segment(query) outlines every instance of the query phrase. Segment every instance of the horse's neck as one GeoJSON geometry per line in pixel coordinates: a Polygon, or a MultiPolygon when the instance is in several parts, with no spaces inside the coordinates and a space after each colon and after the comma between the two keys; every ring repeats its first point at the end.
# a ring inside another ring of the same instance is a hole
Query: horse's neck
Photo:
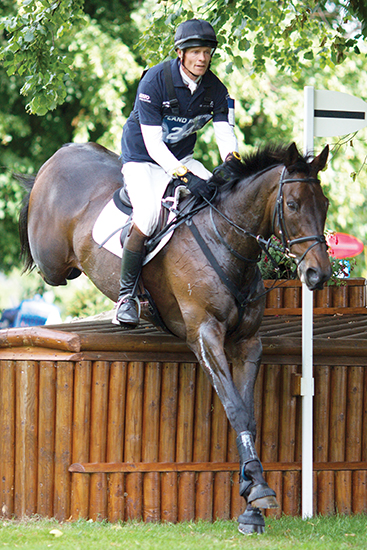
{"type": "MultiPolygon", "coordinates": [[[[274,168],[256,177],[251,177],[239,182],[235,188],[225,198],[220,206],[227,217],[244,230],[255,235],[260,235],[267,240],[271,236],[273,216],[274,209],[279,177],[279,168],[274,168]]],[[[238,240],[238,246],[243,246],[258,251],[257,243],[254,241],[251,246],[248,239],[239,239],[237,232],[227,226],[228,233],[227,233],[229,240],[238,240]]]]}

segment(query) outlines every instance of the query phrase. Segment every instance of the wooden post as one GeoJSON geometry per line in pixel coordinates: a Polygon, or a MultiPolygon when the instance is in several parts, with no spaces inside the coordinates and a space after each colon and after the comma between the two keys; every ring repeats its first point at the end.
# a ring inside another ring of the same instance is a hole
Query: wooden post
{"type": "Polygon", "coordinates": [[[297,308],[301,307],[302,303],[302,294],[301,290],[302,290],[300,285],[296,285],[292,286],[285,286],[283,290],[283,308],[297,308]]]}
{"type": "MultiPolygon", "coordinates": [[[[93,363],[92,372],[91,421],[90,448],[90,458],[91,462],[106,462],[106,456],[107,423],[108,403],[109,365],[107,361],[97,361],[93,363]]],[[[104,472],[91,474],[90,485],[90,518],[95,521],[99,521],[107,518],[107,476],[104,472]]]]}
{"type": "Polygon", "coordinates": [[[332,462],[340,462],[345,460],[345,446],[346,424],[346,410],[347,367],[333,366],[331,373],[331,391],[330,395],[331,399],[330,414],[330,439],[329,460],[332,462]]]}
{"type": "MultiPolygon", "coordinates": [[[[109,390],[108,417],[107,440],[107,446],[106,459],[108,463],[115,462],[123,462],[124,434],[126,388],[127,362],[113,362],[110,367],[109,390]]],[[[108,481],[108,521],[115,522],[119,520],[124,520],[125,512],[124,477],[124,473],[110,473],[108,481]]]]}
{"type": "Polygon", "coordinates": [[[363,389],[364,373],[365,367],[348,367],[347,409],[346,432],[346,462],[361,461],[362,453],[362,432],[363,410],[363,389]]]}
{"type": "Polygon", "coordinates": [[[16,361],[16,426],[15,469],[15,503],[14,510],[16,517],[28,516],[36,513],[37,505],[37,465],[38,411],[38,364],[34,361],[16,361]]]}
{"type": "Polygon", "coordinates": [[[315,384],[314,409],[314,462],[327,462],[329,453],[329,437],[328,433],[330,422],[330,367],[326,366],[314,366],[315,384]]]}
{"type": "Polygon", "coordinates": [[[317,513],[321,515],[333,515],[335,512],[335,496],[334,475],[334,471],[319,471],[317,478],[317,513]]]}
{"type": "MultiPolygon", "coordinates": [[[[280,411],[279,426],[280,430],[279,437],[279,449],[278,458],[279,462],[292,463],[295,459],[296,426],[297,412],[297,397],[292,395],[292,377],[297,371],[297,365],[291,365],[289,366],[282,366],[281,377],[280,411]]],[[[289,515],[295,515],[299,513],[299,490],[297,493],[297,485],[300,481],[300,477],[299,472],[281,472],[274,478],[268,473],[268,479],[272,487],[277,493],[278,503],[282,497],[282,505],[271,514],[272,517],[279,517],[283,513],[289,515]]]]}
{"type": "Polygon", "coordinates": [[[329,307],[333,307],[333,294],[332,287],[330,286],[324,286],[323,290],[318,290],[314,291],[314,294],[315,298],[314,303],[315,307],[321,307],[325,308],[329,307]]]}
{"type": "Polygon", "coordinates": [[[265,369],[263,403],[262,430],[262,446],[261,459],[263,463],[272,462],[277,462],[278,458],[279,419],[280,382],[281,368],[279,365],[266,365],[265,369]]]}
{"type": "MultiPolygon", "coordinates": [[[[174,462],[176,458],[176,441],[177,419],[178,391],[178,363],[164,363],[162,371],[162,388],[160,418],[160,434],[159,457],[159,462],[174,462]]],[[[178,482],[177,473],[173,472],[161,473],[161,520],[174,523],[177,523],[178,506],[177,497],[178,499],[177,484],[178,482]]]]}
{"type": "Polygon", "coordinates": [[[297,365],[281,366],[280,379],[281,384],[280,387],[280,406],[279,429],[279,449],[278,458],[279,462],[293,462],[295,458],[296,423],[296,412],[297,398],[292,395],[292,382],[293,376],[297,371],[297,365]]]}
{"type": "Polygon", "coordinates": [[[355,284],[348,285],[349,295],[349,307],[366,307],[366,281],[363,279],[359,279],[350,282],[355,284]]]}
{"type": "MultiPolygon", "coordinates": [[[[125,462],[140,462],[142,454],[141,444],[142,422],[143,386],[144,380],[144,363],[140,362],[130,362],[128,366],[126,402],[125,437],[125,447],[124,452],[125,458],[125,462]]],[[[142,506],[142,473],[130,473],[126,475],[126,514],[125,519],[130,519],[141,520],[143,511],[142,506]]]]}
{"type": "MultiPolygon", "coordinates": [[[[345,460],[348,462],[357,462],[361,460],[362,452],[363,387],[364,367],[348,367],[347,374],[348,381],[347,390],[347,402],[346,409],[347,413],[346,422],[346,439],[345,460]]],[[[352,500],[352,472],[348,471],[339,471],[335,473],[335,492],[336,508],[339,514],[351,514],[353,509],[352,500]]]]}
{"type": "Polygon", "coordinates": [[[301,478],[300,476],[301,472],[297,471],[287,471],[283,473],[283,489],[282,510],[285,515],[296,516],[300,514],[301,493],[300,489],[301,485],[301,478]]]}
{"type": "Polygon", "coordinates": [[[367,501],[366,497],[367,491],[367,470],[359,471],[358,470],[353,472],[352,481],[352,505],[353,513],[358,514],[367,514],[367,501]]]}
{"type": "MultiPolygon", "coordinates": [[[[210,456],[211,415],[212,393],[212,388],[202,368],[197,370],[196,393],[195,418],[193,462],[209,462],[210,456]]],[[[197,474],[196,493],[196,500],[195,519],[200,519],[210,521],[212,520],[213,492],[213,474],[210,472],[201,472],[197,474]]]]}
{"type": "Polygon", "coordinates": [[[340,286],[336,286],[336,285],[331,286],[333,294],[333,307],[347,307],[349,304],[349,299],[348,286],[346,285],[341,284],[340,286]]]}
{"type": "Polygon", "coordinates": [[[0,361],[0,465],[0,497],[0,513],[3,517],[8,518],[12,517],[14,510],[14,488],[15,466],[15,397],[16,393],[15,374],[15,361],[0,361]]]}
{"type": "Polygon", "coordinates": [[[352,472],[343,470],[341,471],[335,471],[335,505],[337,513],[343,515],[350,515],[352,512],[352,472]]]}
{"type": "Polygon", "coordinates": [[[43,517],[53,517],[54,475],[55,426],[56,400],[56,363],[49,361],[41,361],[39,372],[39,427],[38,431],[39,435],[38,448],[38,480],[37,513],[43,517]]]}
{"type": "Polygon", "coordinates": [[[271,291],[267,293],[266,298],[266,308],[282,308],[283,306],[283,294],[284,288],[281,286],[275,286],[271,291]]]}
{"type": "Polygon", "coordinates": [[[266,473],[265,478],[268,484],[276,493],[277,502],[279,503],[279,508],[267,509],[265,512],[266,517],[280,518],[282,514],[283,504],[283,480],[281,471],[270,471],[266,473]]]}
{"type": "MultiPolygon", "coordinates": [[[[228,421],[217,393],[213,391],[212,420],[211,462],[225,462],[227,457],[228,421]]],[[[231,488],[229,472],[217,472],[214,477],[213,496],[213,520],[219,519],[230,520],[230,496],[231,488]]]]}
{"type": "Polygon", "coordinates": [[[70,475],[68,469],[71,463],[72,453],[72,414],[73,392],[73,372],[74,366],[73,362],[57,362],[56,395],[56,416],[55,439],[55,480],[54,503],[54,517],[59,521],[64,521],[70,517],[70,490],[71,486],[70,475]]]}
{"type": "Polygon", "coordinates": [[[364,372],[363,395],[363,400],[362,423],[362,444],[361,448],[362,460],[363,461],[367,462],[367,368],[364,366],[364,372]]]}
{"type": "MultiPolygon", "coordinates": [[[[193,455],[193,428],[195,397],[195,385],[196,363],[181,363],[179,374],[179,391],[177,421],[176,458],[176,462],[191,462],[193,455]]],[[[180,474],[178,490],[178,522],[194,520],[195,516],[195,473],[191,472],[184,472],[180,474]]]]}
{"type": "MultiPolygon", "coordinates": [[[[262,460],[265,465],[268,462],[277,462],[278,458],[280,441],[279,442],[280,432],[280,395],[282,368],[278,365],[266,365],[265,373],[264,386],[263,420],[262,425],[262,460]]],[[[266,480],[270,487],[276,492],[279,505],[279,509],[270,509],[265,511],[266,517],[280,517],[282,508],[282,476],[281,472],[273,471],[267,473],[266,480]]]]}
{"type": "MultiPolygon", "coordinates": [[[[89,462],[90,425],[91,403],[91,387],[92,365],[91,361],[81,361],[75,363],[74,390],[74,407],[72,444],[72,463],[78,463],[89,462]]],[[[90,476],[77,474],[72,474],[71,497],[71,515],[74,521],[80,518],[88,519],[89,509],[89,494],[90,476]]]]}
{"type": "MultiPolygon", "coordinates": [[[[142,453],[142,462],[157,462],[159,451],[159,427],[160,405],[161,381],[161,365],[157,362],[148,362],[145,368],[144,391],[143,428],[142,453]]],[[[160,475],[157,471],[144,474],[143,491],[143,518],[145,522],[156,522],[160,520],[160,475]]]]}

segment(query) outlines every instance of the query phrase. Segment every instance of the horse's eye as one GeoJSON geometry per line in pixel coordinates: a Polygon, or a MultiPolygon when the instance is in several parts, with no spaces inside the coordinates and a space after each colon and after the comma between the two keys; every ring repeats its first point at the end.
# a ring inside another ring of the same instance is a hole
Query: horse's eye
{"type": "Polygon", "coordinates": [[[292,211],[297,211],[298,209],[298,204],[294,201],[288,201],[287,204],[288,209],[292,211]]]}

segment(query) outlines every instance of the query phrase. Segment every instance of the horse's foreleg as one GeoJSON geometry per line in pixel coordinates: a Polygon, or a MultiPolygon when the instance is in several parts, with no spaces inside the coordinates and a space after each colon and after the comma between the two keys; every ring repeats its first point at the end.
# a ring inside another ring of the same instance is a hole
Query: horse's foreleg
{"type": "Polygon", "coordinates": [[[263,476],[263,470],[255,448],[253,435],[252,431],[255,427],[253,408],[253,389],[259,364],[257,360],[254,364],[251,358],[251,353],[249,360],[244,362],[248,369],[252,372],[253,380],[243,385],[242,392],[248,403],[244,402],[239,391],[233,381],[223,347],[224,334],[222,326],[218,323],[208,322],[200,326],[194,338],[188,338],[188,344],[195,353],[202,367],[207,374],[223,405],[228,418],[232,426],[238,435],[236,441],[240,458],[240,494],[246,499],[247,503],[255,507],[269,508],[277,506],[274,492],[267,484],[263,476]]]}
{"type": "Polygon", "coordinates": [[[233,381],[223,347],[224,335],[222,326],[218,323],[212,322],[202,323],[196,330],[188,331],[187,338],[187,344],[195,354],[201,366],[206,374],[219,397],[231,425],[238,434],[249,429],[250,419],[247,409],[242,399],[240,394],[233,381]]]}
{"type": "Polygon", "coordinates": [[[240,394],[243,401],[247,407],[250,420],[249,423],[249,429],[255,441],[256,439],[256,427],[254,405],[254,394],[255,384],[261,363],[262,347],[261,340],[257,335],[249,339],[239,342],[236,342],[229,350],[233,367],[233,376],[234,382],[240,394]]]}
{"type": "Polygon", "coordinates": [[[260,366],[262,349],[260,337],[256,336],[233,345],[230,351],[233,368],[233,376],[235,384],[247,408],[249,417],[249,429],[239,434],[236,441],[240,457],[240,493],[248,503],[246,510],[238,519],[239,529],[242,533],[263,532],[265,527],[263,516],[258,508],[271,508],[277,506],[274,491],[268,486],[263,477],[262,467],[254,446],[256,434],[256,427],[254,409],[254,388],[260,366]]]}

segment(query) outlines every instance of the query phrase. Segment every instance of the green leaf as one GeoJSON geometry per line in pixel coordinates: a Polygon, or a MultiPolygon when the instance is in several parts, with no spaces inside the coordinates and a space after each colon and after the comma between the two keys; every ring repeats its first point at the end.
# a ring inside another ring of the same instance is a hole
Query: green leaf
{"type": "Polygon", "coordinates": [[[28,42],[32,42],[34,39],[34,32],[29,28],[27,28],[27,29],[23,36],[24,41],[28,42]]]}
{"type": "Polygon", "coordinates": [[[304,58],[310,60],[314,59],[314,55],[312,50],[310,50],[304,54],[304,58]]]}

